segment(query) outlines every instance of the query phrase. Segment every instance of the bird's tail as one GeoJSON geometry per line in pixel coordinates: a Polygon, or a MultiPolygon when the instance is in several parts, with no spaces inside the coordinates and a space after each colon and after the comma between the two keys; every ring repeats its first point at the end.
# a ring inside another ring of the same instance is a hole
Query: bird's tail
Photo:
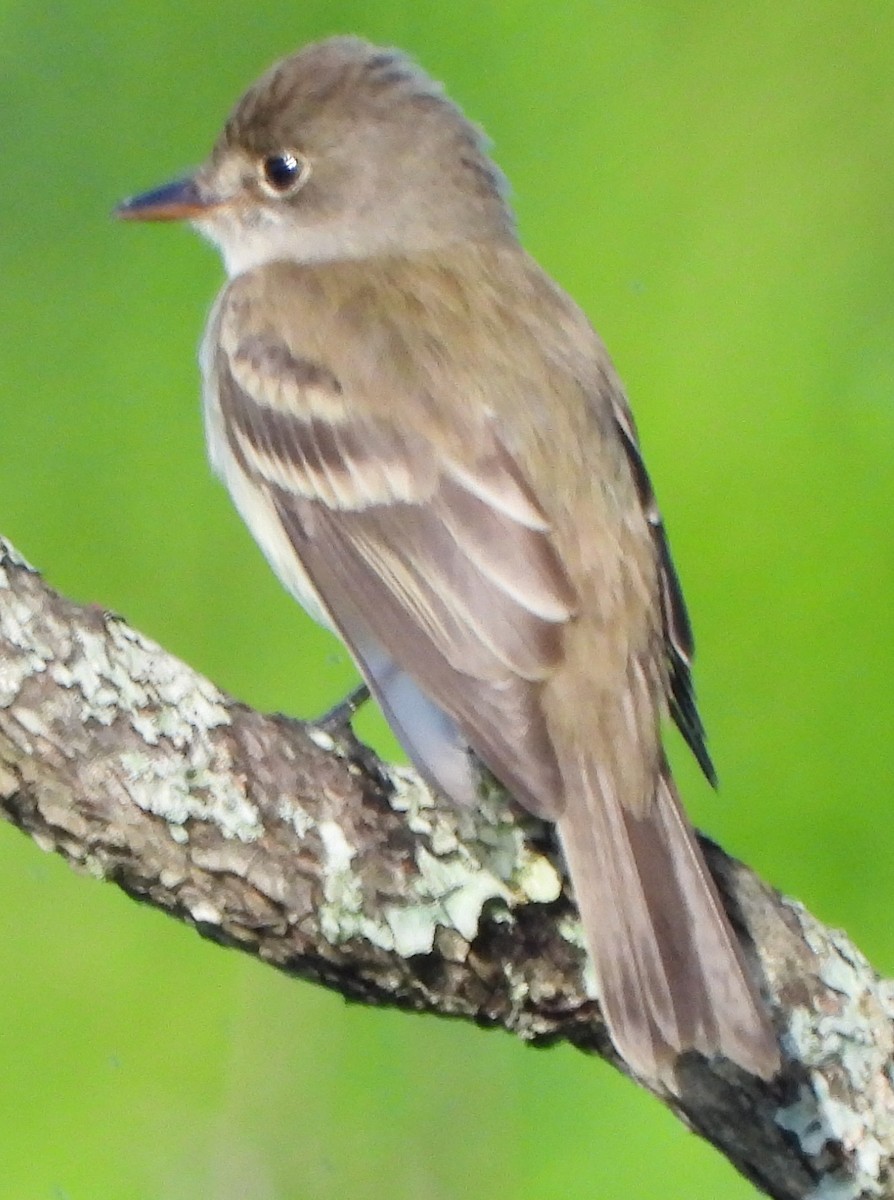
{"type": "Polygon", "coordinates": [[[662,768],[651,803],[639,814],[626,807],[607,772],[582,752],[578,757],[575,793],[569,795],[557,826],[573,883],[587,944],[596,968],[604,1019],[618,1051],[637,1074],[674,1088],[674,1063],[679,1054],[692,1048],[709,1057],[718,1052],[756,1075],[769,1079],[779,1067],[779,1054],[775,1036],[688,820],[683,812],[667,765],[662,768]]]}

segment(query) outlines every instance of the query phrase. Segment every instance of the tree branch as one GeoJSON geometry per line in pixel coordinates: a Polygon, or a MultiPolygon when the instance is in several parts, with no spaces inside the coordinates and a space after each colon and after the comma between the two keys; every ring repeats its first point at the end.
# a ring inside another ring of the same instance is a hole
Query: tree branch
{"type": "MultiPolygon", "coordinates": [[[[605,1036],[573,906],[549,830],[495,797],[475,812],[458,811],[432,796],[410,770],[382,764],[348,734],[339,739],[282,716],[261,716],[234,701],[112,614],[64,600],[0,538],[0,813],[44,848],[194,926],[201,934],[366,1003],[447,1014],[506,1029],[532,1042],[567,1040],[624,1068],[605,1036]]],[[[703,840],[706,855],[770,1002],[786,1060],[780,1077],[767,1086],[726,1062],[707,1062],[693,1053],[679,1064],[679,1096],[661,1096],[682,1120],[711,1142],[760,1188],[778,1199],[850,1200],[892,1195],[894,1180],[894,984],[880,980],[851,942],[769,887],[711,843],[703,840]]]]}

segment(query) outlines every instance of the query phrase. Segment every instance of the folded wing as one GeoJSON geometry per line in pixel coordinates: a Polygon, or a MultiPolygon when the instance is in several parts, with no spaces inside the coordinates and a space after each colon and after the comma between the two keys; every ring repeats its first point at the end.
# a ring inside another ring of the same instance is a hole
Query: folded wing
{"type": "Polygon", "coordinates": [[[294,359],[283,346],[254,337],[231,348],[216,365],[217,395],[235,468],[265,489],[283,530],[336,626],[421,770],[438,783],[450,778],[456,801],[473,801],[474,782],[458,768],[456,757],[467,743],[530,810],[555,818],[561,806],[562,787],[553,747],[539,706],[540,688],[560,659],[562,627],[574,615],[575,595],[550,541],[546,518],[509,454],[491,429],[468,445],[462,464],[413,430],[354,411],[342,395],[339,382],[314,364],[294,359]],[[282,381],[271,389],[271,376],[282,381]]]}

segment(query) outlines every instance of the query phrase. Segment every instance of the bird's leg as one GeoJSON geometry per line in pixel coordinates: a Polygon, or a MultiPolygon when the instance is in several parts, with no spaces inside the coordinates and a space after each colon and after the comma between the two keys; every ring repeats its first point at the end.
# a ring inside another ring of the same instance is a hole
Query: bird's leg
{"type": "Polygon", "coordinates": [[[314,724],[319,728],[332,735],[343,733],[350,727],[350,723],[357,711],[370,697],[369,689],[365,683],[360,685],[349,693],[347,697],[324,713],[314,724]]]}
{"type": "Polygon", "coordinates": [[[389,777],[387,769],[379,760],[375,753],[357,739],[351,724],[352,719],[361,706],[370,699],[370,691],[365,683],[355,688],[341,702],[330,709],[313,723],[314,727],[337,741],[343,756],[360,764],[369,778],[377,781],[382,793],[386,795],[393,790],[393,783],[389,777]]]}

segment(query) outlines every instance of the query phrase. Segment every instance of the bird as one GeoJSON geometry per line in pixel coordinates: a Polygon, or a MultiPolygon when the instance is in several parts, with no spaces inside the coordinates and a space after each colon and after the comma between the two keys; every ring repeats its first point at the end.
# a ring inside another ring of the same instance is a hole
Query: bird
{"type": "Polygon", "coordinates": [[[341,638],[409,758],[430,785],[457,806],[475,806],[488,773],[527,811],[555,825],[596,976],[604,1025],[629,1072],[672,1090],[682,1054],[720,1055],[765,1080],[778,1070],[779,1052],[771,1021],[681,803],[662,742],[661,720],[670,714],[709,780],[715,777],[692,685],[692,629],[625,391],[606,349],[583,311],[522,249],[505,182],[484,135],[426,72],[401,51],[341,35],[308,45],[272,66],[237,102],[205,162],[192,174],[123,202],[116,213],[128,220],[185,220],[219,249],[228,278],[211,311],[200,353],[209,460],[279,579],[308,612],[341,638]]]}

